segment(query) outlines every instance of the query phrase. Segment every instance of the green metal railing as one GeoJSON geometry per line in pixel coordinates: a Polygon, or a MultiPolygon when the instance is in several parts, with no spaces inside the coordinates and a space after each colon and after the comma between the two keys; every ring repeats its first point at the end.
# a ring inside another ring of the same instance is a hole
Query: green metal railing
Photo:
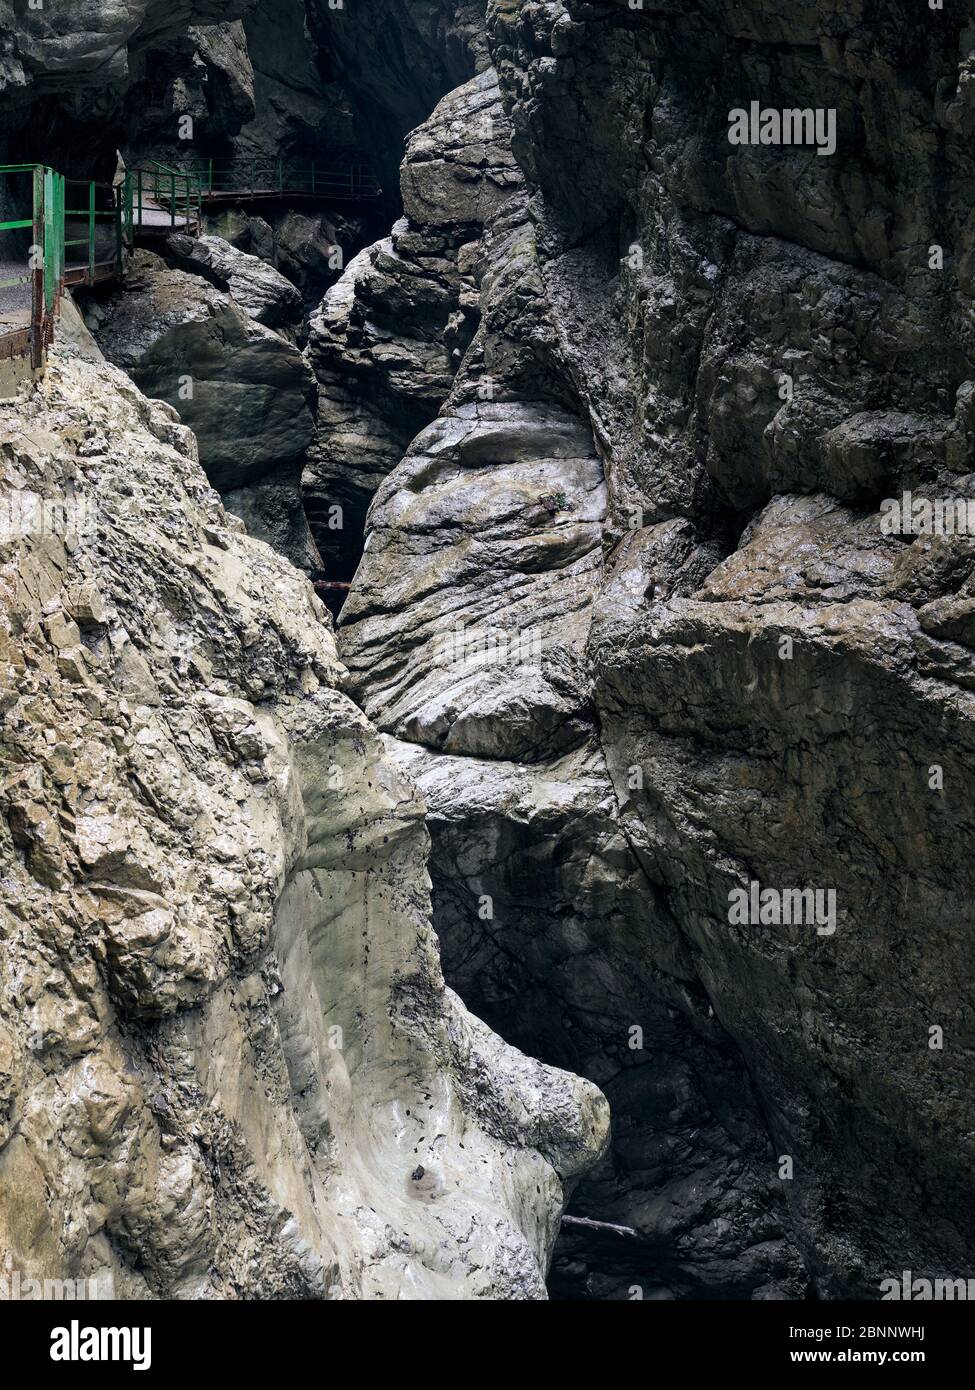
{"type": "Polygon", "coordinates": [[[115,269],[121,262],[121,190],[112,186],[84,180],[64,179],[61,185],[83,190],[78,200],[83,206],[75,208],[63,208],[65,272],[69,283],[96,283],[106,268],[115,269]],[[83,230],[83,236],[67,237],[69,220],[81,223],[81,227],[71,226],[70,231],[83,230]],[[68,255],[69,249],[84,247],[84,254],[68,255]],[[99,246],[99,233],[102,229],[108,234],[99,246]]]}
{"type": "Polygon", "coordinates": [[[179,229],[194,231],[202,225],[204,203],[255,197],[302,196],[355,201],[376,198],[382,191],[368,162],[354,155],[340,165],[299,164],[279,159],[207,160],[201,169],[178,170],[154,160],[127,172],[120,186],[67,178],[48,166],[34,163],[0,165],[0,188],[13,195],[14,206],[32,213],[0,222],[0,357],[30,354],[33,366],[43,366],[45,350],[52,340],[61,294],[66,284],[93,284],[121,272],[125,247],[134,248],[136,235],[163,234],[179,229]],[[30,247],[3,254],[4,234],[30,232],[30,247]],[[16,180],[24,180],[18,195],[16,180]]]}
{"type": "Polygon", "coordinates": [[[128,246],[132,246],[137,231],[189,228],[200,223],[202,212],[201,179],[198,173],[175,170],[157,161],[148,161],[144,167],[126,172],[122,196],[124,233],[128,246]]]}
{"type": "Polygon", "coordinates": [[[379,197],[382,190],[369,163],[356,157],[338,167],[321,164],[315,161],[305,164],[267,158],[255,158],[250,160],[218,160],[208,159],[200,171],[202,198],[207,200],[240,196],[279,196],[284,194],[350,200],[365,200],[379,197]]]}
{"type": "Polygon", "coordinates": [[[39,164],[0,165],[4,190],[22,204],[31,203],[32,216],[0,221],[0,235],[29,230],[32,238],[28,250],[2,256],[3,263],[11,265],[23,258],[27,272],[0,279],[0,293],[24,287],[23,297],[12,295],[0,327],[0,357],[30,355],[33,367],[42,367],[46,349],[52,340],[61,296],[66,284],[91,284],[117,274],[121,267],[121,200],[115,188],[89,180],[69,180],[48,166],[39,164]],[[77,207],[66,207],[66,186],[81,190],[77,207]],[[107,225],[108,234],[99,248],[99,229],[107,225]],[[16,186],[21,179],[30,182],[18,191],[16,186]],[[77,255],[76,247],[85,247],[85,255],[77,255]]]}
{"type": "Polygon", "coordinates": [[[64,181],[62,176],[47,166],[31,164],[0,165],[5,192],[9,192],[22,179],[30,183],[20,191],[20,202],[31,202],[32,216],[0,221],[0,234],[29,230],[32,237],[26,255],[21,251],[12,257],[4,256],[4,264],[13,265],[22,259],[25,266],[23,273],[0,280],[0,291],[24,287],[23,296],[9,296],[12,302],[0,341],[0,356],[30,355],[33,367],[43,366],[45,350],[53,337],[53,328],[63,282],[64,258],[64,181]]]}
{"type": "Polygon", "coordinates": [[[125,243],[132,248],[137,233],[148,234],[198,227],[201,223],[204,203],[258,197],[307,196],[345,200],[364,200],[378,197],[382,191],[368,163],[354,158],[340,168],[297,164],[277,159],[246,160],[207,160],[200,168],[180,171],[153,159],[126,173],[122,196],[122,224],[125,243]]]}
{"type": "MultiPolygon", "coordinates": [[[[40,243],[42,249],[43,295],[45,313],[53,319],[61,293],[65,264],[65,227],[64,220],[65,178],[48,167],[43,172],[43,186],[41,212],[43,220],[43,233],[40,243]]],[[[53,336],[53,321],[50,329],[53,336]]]]}

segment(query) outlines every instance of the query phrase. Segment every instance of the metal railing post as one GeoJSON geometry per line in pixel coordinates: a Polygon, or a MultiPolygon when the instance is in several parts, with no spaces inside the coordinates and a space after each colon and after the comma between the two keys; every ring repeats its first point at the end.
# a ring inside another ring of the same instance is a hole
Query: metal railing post
{"type": "Polygon", "coordinates": [[[89,182],[89,279],[92,285],[95,281],[95,215],[96,205],[95,186],[94,182],[89,182]]]}
{"type": "Polygon", "coordinates": [[[66,267],[66,251],[65,247],[66,225],[65,213],[66,201],[66,182],[64,177],[56,174],[55,178],[57,183],[57,214],[55,226],[59,249],[58,272],[55,287],[55,310],[59,311],[60,300],[64,285],[64,279],[66,267]]]}
{"type": "Polygon", "coordinates": [[[56,185],[54,171],[44,168],[44,299],[45,329],[47,315],[52,311],[54,299],[54,279],[57,267],[55,226],[56,210],[56,185]]]}
{"type": "Polygon", "coordinates": [[[32,369],[40,369],[44,363],[43,321],[44,287],[44,248],[45,232],[44,209],[44,172],[42,166],[35,166],[33,173],[33,244],[31,253],[34,258],[32,285],[30,344],[32,369]]]}

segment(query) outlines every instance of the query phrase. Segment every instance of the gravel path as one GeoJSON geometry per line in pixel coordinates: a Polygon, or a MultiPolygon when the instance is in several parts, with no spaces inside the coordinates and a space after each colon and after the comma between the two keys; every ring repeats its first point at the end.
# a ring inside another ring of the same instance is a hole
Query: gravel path
{"type": "MultiPolygon", "coordinates": [[[[0,288],[0,330],[4,327],[22,327],[29,320],[31,301],[31,287],[29,281],[23,284],[0,288]]],[[[12,261],[0,259],[0,282],[19,276],[27,275],[26,265],[23,259],[12,261]]]]}

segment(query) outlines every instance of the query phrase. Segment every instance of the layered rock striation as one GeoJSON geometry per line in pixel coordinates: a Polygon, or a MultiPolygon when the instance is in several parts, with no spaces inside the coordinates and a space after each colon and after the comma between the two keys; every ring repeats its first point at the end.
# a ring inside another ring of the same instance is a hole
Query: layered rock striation
{"type": "MultiPolygon", "coordinates": [[[[968,535],[891,534],[887,498],[971,498],[971,37],[957,16],[771,11],[764,5],[634,9],[622,4],[495,2],[487,17],[503,112],[483,146],[483,170],[509,145],[527,182],[491,204],[474,267],[477,328],[438,410],[376,492],[340,638],[356,694],[424,791],[434,835],[435,916],[449,979],[506,1037],[599,1079],[614,1106],[613,1155],[577,1195],[578,1214],[632,1227],[635,1238],[573,1233],[557,1260],[554,1288],[575,1296],[731,1297],[879,1297],[883,1279],[907,1267],[937,1276],[969,1267],[971,1017],[958,983],[972,972],[960,864],[967,841],[968,613],[973,555],[968,535]],[[731,144],[729,114],[759,106],[832,111],[836,147],[731,144]],[[753,883],[778,895],[819,892],[834,911],[799,922],[736,920],[730,907],[753,883]]],[[[449,168],[464,91],[449,97],[409,147],[402,178],[405,205],[426,169],[449,168]]],[[[328,422],[349,350],[344,324],[374,320],[375,284],[345,282],[340,332],[328,334],[318,420],[328,422]]],[[[412,420],[387,400],[369,406],[374,453],[346,482],[370,490],[412,420]]],[[[403,237],[443,231],[437,197],[414,199],[403,237]]]]}
{"type": "Polygon", "coordinates": [[[396,223],[391,235],[359,253],[310,318],[306,357],[319,383],[319,411],[302,483],[306,511],[327,570],[339,579],[351,579],[359,557],[366,510],[378,483],[394,466],[415,434],[435,417],[451,388],[453,377],[476,331],[480,313],[477,286],[484,230],[494,212],[522,182],[505,140],[495,136],[495,127],[504,121],[493,73],[486,72],[467,83],[439,106],[429,122],[410,136],[402,182],[405,217],[396,223]]]}
{"type": "MultiPolygon", "coordinates": [[[[412,246],[453,226],[451,216],[485,208],[467,300],[476,305],[477,327],[437,418],[417,435],[370,505],[366,548],[341,619],[341,643],[358,701],[391,737],[390,750],[422,788],[432,828],[435,919],[448,974],[458,991],[510,1038],[601,1080],[614,1108],[614,1146],[586,1206],[586,1215],[638,1229],[637,1237],[594,1257],[589,1292],[614,1297],[642,1279],[648,1295],[796,1295],[804,1286],[800,1261],[784,1230],[784,1202],[772,1178],[769,1145],[746,1070],[682,955],[664,895],[650,882],[624,833],[601,739],[586,661],[593,607],[604,577],[605,473],[590,427],[568,385],[523,184],[507,167],[508,125],[490,72],[446,99],[411,141],[402,176],[409,221],[398,234],[412,246]],[[474,87],[489,98],[491,147],[458,167],[453,151],[474,87]]],[[[326,299],[326,310],[347,290],[346,323],[366,316],[369,290],[350,274],[326,299]]],[[[323,451],[336,448],[336,435],[321,430],[335,399],[320,373],[319,437],[323,451]]],[[[559,1287],[574,1288],[578,1261],[570,1261],[559,1287]]],[[[357,457],[345,455],[355,479],[369,476],[357,457]]],[[[333,376],[356,389],[340,356],[333,376]]]]}

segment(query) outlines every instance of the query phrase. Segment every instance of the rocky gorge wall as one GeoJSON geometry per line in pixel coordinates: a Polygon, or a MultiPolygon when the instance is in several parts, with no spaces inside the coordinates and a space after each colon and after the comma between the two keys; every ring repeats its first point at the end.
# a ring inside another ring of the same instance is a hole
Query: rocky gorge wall
{"type": "Polygon", "coordinates": [[[751,1080],[687,964],[665,897],[648,878],[624,833],[592,699],[586,656],[593,606],[603,578],[606,472],[560,360],[523,179],[510,167],[509,126],[492,71],[449,96],[409,143],[402,181],[407,218],[326,296],[322,317],[311,322],[308,358],[333,365],[320,379],[319,447],[334,471],[305,474],[313,496],[337,497],[350,475],[364,488],[374,476],[378,434],[390,457],[400,441],[391,428],[380,434],[400,371],[411,384],[425,364],[425,319],[411,305],[467,303],[476,328],[469,347],[422,377],[428,398],[447,392],[438,417],[420,433],[371,501],[366,549],[341,618],[340,641],[356,698],[392,739],[388,747],[423,792],[432,831],[435,920],[449,977],[482,1015],[535,1051],[599,1079],[614,1107],[614,1147],[583,1209],[587,1217],[640,1231],[632,1240],[596,1233],[581,1274],[570,1243],[555,1275],[564,1291],[622,1297],[635,1279],[648,1294],[796,1296],[805,1288],[751,1080]],[[402,326],[393,366],[356,325],[384,323],[384,310],[402,326]],[[358,408],[354,427],[335,431],[322,415],[351,393],[358,408]],[[442,247],[458,241],[470,275],[455,282],[442,247]],[[520,644],[494,658],[477,645],[497,634],[520,644]],[[470,139],[480,120],[490,132],[490,145],[470,139]],[[644,1029],[641,1049],[630,1047],[633,1025],[644,1029]]]}
{"type": "Polygon", "coordinates": [[[323,433],[310,483],[315,498],[374,488],[365,549],[339,631],[356,695],[424,792],[433,832],[434,914],[449,980],[504,1035],[599,1080],[615,1114],[612,1153],[576,1196],[576,1213],[631,1228],[631,1237],[573,1229],[556,1258],[555,1288],[571,1296],[800,1296],[875,1298],[892,1271],[964,1271],[970,1261],[971,1012],[957,982],[971,977],[968,893],[956,874],[967,841],[970,701],[964,617],[973,556],[967,537],[885,534],[880,502],[902,494],[971,497],[971,27],[955,16],[808,5],[788,16],[765,5],[506,4],[488,6],[488,39],[499,82],[489,139],[470,140],[492,74],[450,96],[409,144],[401,181],[407,220],[328,295],[307,352],[320,363],[319,419],[356,396],[362,436],[323,433]],[[388,395],[395,376],[354,326],[392,309],[429,401],[444,392],[445,355],[426,369],[426,303],[448,290],[478,326],[434,418],[379,487],[407,422],[388,395]],[[772,107],[828,107],[836,113],[837,151],[729,144],[727,113],[756,99],[772,107]],[[780,892],[814,887],[836,895],[835,929],[732,920],[734,891],[753,882],[780,892]],[[478,246],[463,253],[477,288],[457,291],[439,249],[475,225],[478,246]],[[511,178],[509,148],[526,182],[511,178]]]}
{"type": "Polygon", "coordinates": [[[972,909],[965,879],[972,744],[972,545],[968,535],[892,534],[881,503],[905,493],[973,500],[972,157],[975,24],[970,14],[894,4],[538,0],[380,5],[378,15],[282,2],[279,13],[215,3],[146,14],[119,36],[101,13],[84,42],[36,24],[5,50],[31,121],[55,92],[56,128],[111,28],[105,153],[125,121],[134,149],[164,149],[175,113],[195,113],[234,153],[362,141],[383,173],[389,228],[345,227],[346,268],[322,266],[337,221],[233,212],[208,234],[137,254],[124,284],[85,309],[101,350],[63,346],[45,382],[4,412],[8,494],[77,492],[97,524],[82,538],[16,537],[6,547],[3,837],[5,1012],[0,1008],[0,1246],[28,1271],[76,1277],[107,1270],[124,1296],[510,1298],[566,1298],[878,1298],[885,1277],[967,1275],[972,1267],[972,909]],[[753,103],[834,112],[835,148],[730,143],[728,113],[753,103]],[[835,910],[795,925],[731,909],[753,886],[781,898],[807,890],[835,910]],[[352,584],[336,630],[298,568],[352,584]]]}
{"type": "Polygon", "coordinates": [[[4,467],[3,591],[2,974],[0,1001],[0,1251],[23,1278],[105,1280],[118,1297],[538,1298],[567,1185],[597,1157],[606,1140],[606,1105],[594,1086],[522,1056],[471,1016],[443,982],[430,920],[423,807],[342,687],[329,620],[307,580],[224,511],[197,463],[195,439],[167,405],[145,398],[120,371],[60,347],[42,383],[5,411],[0,438],[4,467]]]}
{"type": "Polygon", "coordinates": [[[520,150],[552,210],[547,276],[570,362],[611,478],[610,533],[642,520],[615,550],[595,611],[588,655],[603,742],[629,840],[651,879],[661,887],[716,1016],[740,1049],[759,1094],[776,1154],[791,1157],[793,1177],[783,1182],[795,1238],[820,1296],[876,1297],[883,1278],[910,1265],[943,1272],[970,1265],[971,1013],[955,982],[971,976],[968,895],[955,870],[968,834],[969,651],[961,627],[941,618],[964,610],[972,547],[967,536],[885,536],[878,510],[885,497],[971,495],[971,15],[918,13],[908,6],[803,7],[787,15],[767,6],[703,6],[642,16],[614,7],[494,5],[494,53],[520,150]],[[836,112],[837,154],[727,144],[727,112],[758,97],[765,106],[828,107],[836,112]],[[728,923],[729,890],[753,880],[766,886],[832,886],[840,913],[836,934],[728,923]],[[560,150],[568,110],[579,115],[588,149],[616,143],[567,180],[560,150]],[[622,260],[599,291],[607,228],[593,209],[606,208],[622,260]],[[588,312],[614,295],[612,315],[588,312]],[[643,787],[633,787],[627,769],[644,769],[643,787]]]}

